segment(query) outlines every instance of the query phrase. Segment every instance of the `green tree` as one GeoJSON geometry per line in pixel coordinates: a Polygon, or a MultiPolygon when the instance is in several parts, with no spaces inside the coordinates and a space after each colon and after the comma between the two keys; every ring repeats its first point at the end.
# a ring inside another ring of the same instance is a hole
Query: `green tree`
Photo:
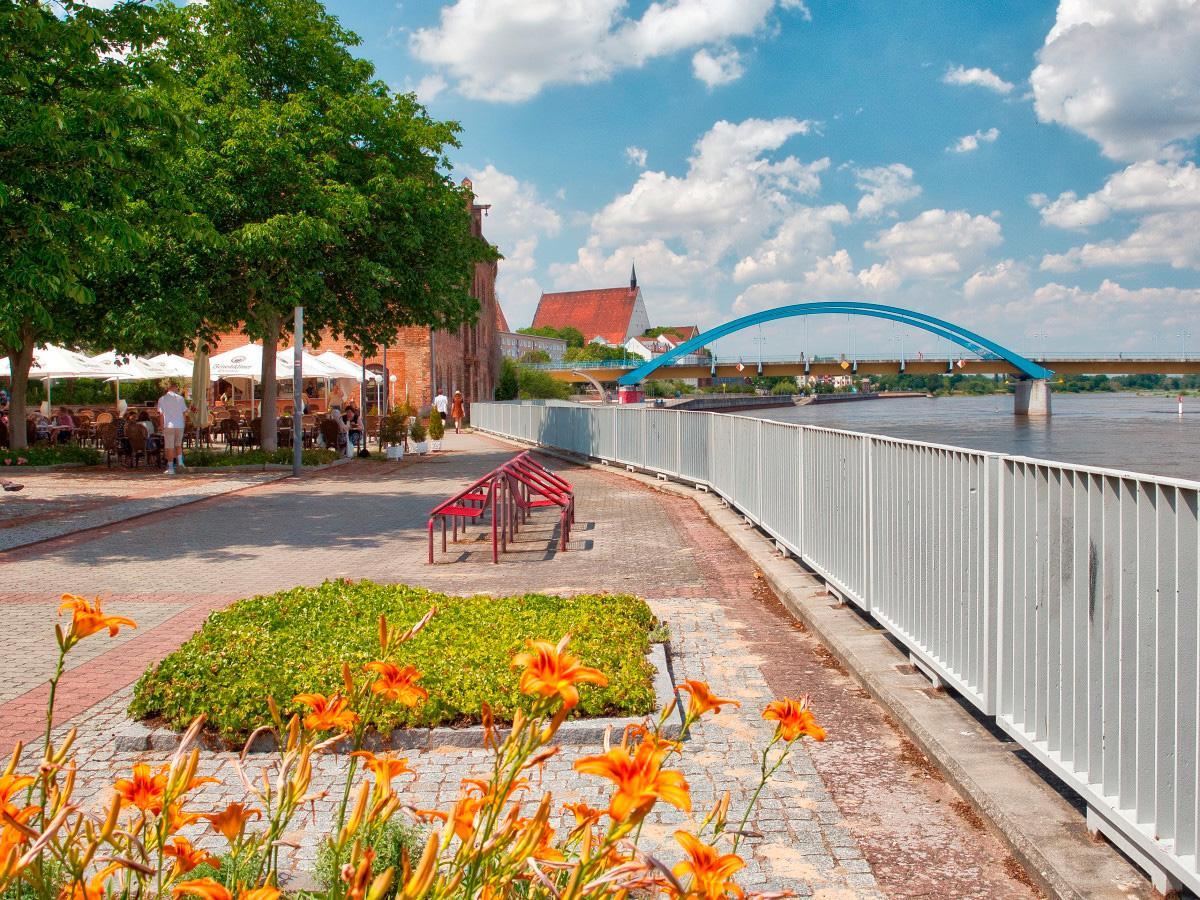
{"type": "Polygon", "coordinates": [[[304,306],[307,333],[318,336],[324,328],[370,352],[408,324],[453,330],[475,318],[479,304],[469,295],[474,263],[496,258],[494,250],[471,231],[469,192],[450,181],[447,148],[457,145],[458,125],[432,120],[412,95],[396,95],[374,77],[373,67],[350,52],[360,42],[315,0],[212,0],[175,9],[176,28],[159,53],[191,88],[179,102],[202,127],[181,164],[186,182],[193,186],[196,208],[214,227],[211,247],[200,250],[198,294],[205,298],[204,331],[236,326],[263,343],[262,440],[265,449],[276,447],[276,353],[284,325],[295,306],[304,306]]]}
{"type": "MultiPolygon", "coordinates": [[[[9,358],[12,378],[11,418],[23,422],[28,375],[35,347],[50,342],[90,342],[114,298],[97,296],[90,281],[108,268],[117,253],[135,247],[142,238],[131,213],[143,181],[167,166],[166,160],[185,131],[185,119],[151,87],[170,78],[169,70],[139,52],[161,38],[165,11],[135,2],[120,2],[104,11],[74,0],[0,0],[0,230],[6,236],[0,254],[0,351],[9,358]]],[[[13,448],[25,447],[24,427],[9,430],[13,448]]]]}
{"type": "Polygon", "coordinates": [[[528,327],[518,329],[518,333],[559,339],[567,341],[568,347],[583,347],[585,342],[583,334],[577,329],[572,326],[566,326],[560,329],[549,326],[540,326],[536,328],[528,327]]]}
{"type": "Polygon", "coordinates": [[[566,399],[571,396],[572,390],[570,383],[554,379],[547,371],[521,366],[518,372],[518,396],[522,399],[566,399]]]}
{"type": "Polygon", "coordinates": [[[495,400],[504,401],[517,399],[519,392],[519,380],[518,365],[511,359],[506,357],[501,360],[501,368],[495,391],[495,400]]]}
{"type": "Polygon", "coordinates": [[[525,352],[521,357],[521,362],[528,364],[547,363],[551,362],[551,357],[549,353],[543,350],[536,349],[525,352]]]}

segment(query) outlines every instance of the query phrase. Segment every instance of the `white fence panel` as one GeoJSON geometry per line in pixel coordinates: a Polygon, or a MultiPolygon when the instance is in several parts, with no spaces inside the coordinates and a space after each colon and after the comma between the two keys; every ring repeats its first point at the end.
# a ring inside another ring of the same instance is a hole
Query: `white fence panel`
{"type": "Polygon", "coordinates": [[[546,403],[473,404],[472,419],[483,430],[681,477],[717,491],[795,553],[846,598],[868,610],[926,665],[997,722],[1084,798],[1092,821],[1147,868],[1199,892],[1200,783],[1200,575],[1199,484],[720,414],[546,403]]]}

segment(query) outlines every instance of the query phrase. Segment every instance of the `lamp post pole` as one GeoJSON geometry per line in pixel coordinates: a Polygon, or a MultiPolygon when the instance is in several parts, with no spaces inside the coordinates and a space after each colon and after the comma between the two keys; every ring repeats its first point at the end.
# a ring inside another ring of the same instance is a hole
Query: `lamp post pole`
{"type": "Polygon", "coordinates": [[[293,362],[293,400],[292,423],[293,461],[293,477],[300,477],[302,466],[303,434],[303,392],[302,388],[303,366],[303,307],[297,306],[294,311],[293,362]]]}

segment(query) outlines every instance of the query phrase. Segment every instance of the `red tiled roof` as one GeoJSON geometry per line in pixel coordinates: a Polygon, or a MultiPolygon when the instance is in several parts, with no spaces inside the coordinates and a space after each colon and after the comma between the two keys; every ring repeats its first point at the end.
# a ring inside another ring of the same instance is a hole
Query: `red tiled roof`
{"type": "Polygon", "coordinates": [[[496,304],[497,326],[497,330],[501,332],[511,332],[501,305],[497,302],[496,304]]]}
{"type": "Polygon", "coordinates": [[[569,326],[577,328],[588,342],[598,335],[610,344],[618,345],[625,342],[639,293],[637,288],[621,287],[606,289],[549,293],[542,294],[532,325],[534,328],[548,326],[560,329],[569,326]]]}
{"type": "Polygon", "coordinates": [[[664,326],[664,336],[668,336],[680,342],[689,340],[699,335],[700,331],[696,325],[689,325],[687,326],[664,326]]]}

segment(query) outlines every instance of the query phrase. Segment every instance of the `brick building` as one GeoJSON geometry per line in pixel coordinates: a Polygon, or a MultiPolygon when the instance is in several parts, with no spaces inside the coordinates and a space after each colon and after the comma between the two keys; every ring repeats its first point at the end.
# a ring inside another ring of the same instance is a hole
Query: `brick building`
{"type": "MultiPolygon", "coordinates": [[[[499,333],[506,328],[495,294],[497,267],[495,262],[476,263],[470,293],[481,303],[476,321],[453,332],[414,326],[402,328],[386,349],[386,371],[382,349],[366,359],[368,369],[385,375],[385,386],[390,383],[390,398],[392,403],[408,400],[416,407],[429,407],[437,387],[449,394],[461,389],[468,403],[478,400],[492,400],[499,373],[501,355],[499,333]],[[389,382],[388,376],[395,376],[395,382],[389,382]]],[[[362,351],[351,343],[334,339],[326,332],[314,352],[332,350],[357,363],[363,359],[362,351]]],[[[222,335],[214,354],[246,344],[245,335],[234,333],[222,335]]],[[[472,232],[483,237],[482,217],[491,206],[472,203],[472,232]]],[[[471,189],[470,179],[463,179],[463,185],[471,189]]],[[[368,404],[374,404],[373,395],[368,395],[368,404]]],[[[305,342],[311,348],[311,339],[305,342]]]]}

